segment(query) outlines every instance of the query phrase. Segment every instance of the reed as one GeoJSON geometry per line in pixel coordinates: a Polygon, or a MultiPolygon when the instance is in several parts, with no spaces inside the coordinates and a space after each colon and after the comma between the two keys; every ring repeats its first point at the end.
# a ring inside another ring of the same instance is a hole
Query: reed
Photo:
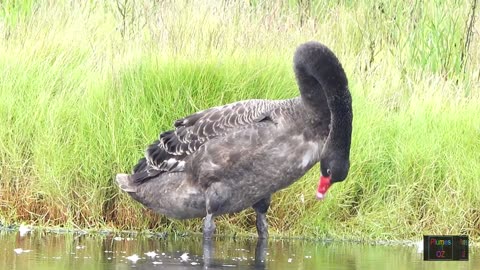
{"type": "MultiPolygon", "coordinates": [[[[480,235],[480,117],[480,43],[477,31],[480,26],[475,10],[477,1],[355,1],[192,1],[10,1],[0,3],[0,205],[0,222],[4,224],[27,222],[38,225],[88,228],[145,229],[173,232],[201,231],[201,220],[175,221],[150,212],[119,191],[112,180],[117,172],[129,172],[143,153],[144,148],[163,131],[170,129],[174,120],[204,108],[250,98],[284,99],[298,95],[292,68],[292,56],[296,45],[312,39],[325,43],[338,55],[348,75],[353,98],[354,124],[350,173],[346,182],[333,186],[324,202],[317,202],[314,198],[319,171],[317,166],[292,186],[275,194],[268,217],[272,235],[368,239],[391,239],[416,238],[423,234],[448,234],[465,233],[477,239],[480,235]]],[[[220,234],[254,233],[254,212],[248,210],[238,214],[218,217],[217,229],[220,234]]]]}

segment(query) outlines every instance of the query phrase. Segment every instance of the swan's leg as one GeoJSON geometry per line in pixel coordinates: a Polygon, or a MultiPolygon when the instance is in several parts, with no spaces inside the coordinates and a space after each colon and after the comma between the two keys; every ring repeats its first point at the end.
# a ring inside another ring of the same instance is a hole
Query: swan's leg
{"type": "Polygon", "coordinates": [[[268,238],[268,225],[266,215],[266,213],[270,205],[270,201],[271,197],[270,196],[268,197],[263,199],[259,201],[252,206],[253,208],[256,212],[256,224],[258,236],[261,239],[268,238]]]}
{"type": "Polygon", "coordinates": [[[213,218],[213,214],[221,212],[222,208],[231,196],[230,188],[219,182],[216,182],[211,184],[208,188],[205,193],[206,199],[206,210],[207,214],[204,221],[204,228],[203,235],[205,239],[210,239],[213,235],[216,227],[213,218]]]}
{"type": "Polygon", "coordinates": [[[205,239],[204,237],[203,242],[203,251],[204,269],[205,269],[213,265],[214,253],[215,252],[214,247],[212,241],[212,239],[205,239]]]}
{"type": "Polygon", "coordinates": [[[264,238],[259,238],[258,240],[257,238],[257,243],[255,251],[255,266],[258,268],[265,268],[265,262],[267,251],[267,243],[268,239],[264,238]]]}
{"type": "Polygon", "coordinates": [[[211,239],[215,231],[216,226],[213,219],[213,215],[212,213],[208,213],[204,219],[203,234],[204,239],[211,239]]]}

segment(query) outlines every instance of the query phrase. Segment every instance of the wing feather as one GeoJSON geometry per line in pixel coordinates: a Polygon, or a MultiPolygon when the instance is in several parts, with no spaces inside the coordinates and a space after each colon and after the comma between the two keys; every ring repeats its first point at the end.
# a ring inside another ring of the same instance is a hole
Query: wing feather
{"type": "Polygon", "coordinates": [[[184,118],[175,121],[174,124],[175,129],[160,134],[159,139],[149,146],[145,153],[145,158],[140,159],[138,163],[135,167],[132,176],[134,182],[140,183],[165,172],[177,172],[184,171],[185,167],[185,159],[189,156],[193,154],[201,147],[211,139],[224,136],[234,130],[247,128],[257,122],[268,120],[269,121],[275,121],[276,114],[271,112],[284,105],[286,101],[257,100],[246,100],[222,106],[215,107],[195,113],[184,118]]]}

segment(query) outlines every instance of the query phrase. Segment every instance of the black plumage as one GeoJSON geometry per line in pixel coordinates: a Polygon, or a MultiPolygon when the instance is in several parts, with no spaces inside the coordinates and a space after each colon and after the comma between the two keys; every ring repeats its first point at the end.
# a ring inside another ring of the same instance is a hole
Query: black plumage
{"type": "Polygon", "coordinates": [[[187,218],[204,217],[204,237],[211,237],[215,228],[213,216],[240,211],[248,207],[253,207],[257,214],[257,230],[260,238],[268,237],[266,214],[270,201],[271,194],[290,185],[306,173],[311,167],[320,162],[322,182],[329,184],[321,189],[326,191],[331,184],[346,179],[349,169],[349,158],[353,116],[347,78],[340,63],[332,51],[320,43],[308,42],[298,47],[294,57],[294,69],[301,96],[286,100],[247,100],[208,109],[175,121],[173,130],[162,133],[159,138],[147,148],[144,158],[140,159],[132,174],[118,174],[116,180],[120,187],[138,201],[157,212],[175,218],[187,218]]]}

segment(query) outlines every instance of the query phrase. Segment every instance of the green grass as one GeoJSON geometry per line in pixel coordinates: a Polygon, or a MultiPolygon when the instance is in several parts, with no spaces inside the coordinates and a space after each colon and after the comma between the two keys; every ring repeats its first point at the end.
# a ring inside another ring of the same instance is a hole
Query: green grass
{"type": "MultiPolygon", "coordinates": [[[[241,1],[225,4],[142,1],[60,1],[54,5],[35,1],[5,1],[0,6],[0,222],[88,228],[151,229],[171,231],[201,231],[201,220],[175,221],[150,212],[119,191],[112,181],[116,173],[129,171],[142,155],[144,148],[177,119],[204,108],[250,98],[284,99],[299,95],[290,63],[297,44],[313,39],[323,42],[334,50],[345,67],[353,96],[354,128],[351,155],[351,171],[346,182],[333,186],[326,201],[317,202],[314,198],[319,171],[317,166],[291,187],[276,194],[268,217],[272,235],[370,239],[417,238],[423,234],[468,234],[476,239],[480,237],[480,119],[480,45],[478,32],[468,30],[473,5],[463,1],[402,1],[315,1],[307,6],[291,1],[278,1],[272,4],[267,1],[241,1]]],[[[218,217],[217,228],[219,233],[254,233],[255,215],[249,210],[238,214],[218,217]]],[[[477,16],[473,29],[480,27],[477,16]]]]}

